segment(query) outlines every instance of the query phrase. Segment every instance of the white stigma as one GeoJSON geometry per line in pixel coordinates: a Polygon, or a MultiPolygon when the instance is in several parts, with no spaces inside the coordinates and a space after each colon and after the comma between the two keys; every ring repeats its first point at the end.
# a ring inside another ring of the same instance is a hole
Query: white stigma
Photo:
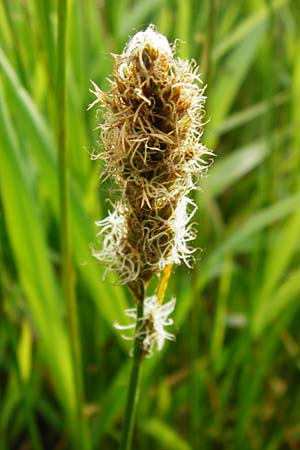
{"type": "Polygon", "coordinates": [[[172,50],[167,38],[163,35],[155,31],[154,26],[150,25],[145,31],[141,31],[135,34],[128,44],[125,50],[125,54],[127,57],[139,52],[141,48],[143,48],[149,44],[160,53],[164,54],[171,59],[173,56],[172,50]]]}
{"type": "MultiPolygon", "coordinates": [[[[161,351],[166,340],[175,341],[175,336],[165,330],[165,327],[173,325],[173,319],[168,317],[173,311],[175,307],[176,299],[172,298],[169,302],[161,305],[157,300],[157,296],[154,295],[145,299],[144,304],[144,313],[143,317],[138,319],[139,323],[137,327],[137,330],[134,335],[130,337],[122,335],[123,338],[127,340],[134,340],[136,337],[142,340],[143,351],[147,357],[151,356],[155,347],[156,347],[158,351],[161,351]]],[[[128,330],[136,328],[137,314],[137,308],[135,307],[125,310],[125,315],[134,321],[133,323],[126,325],[121,325],[115,322],[114,327],[119,330],[128,330]]]]}

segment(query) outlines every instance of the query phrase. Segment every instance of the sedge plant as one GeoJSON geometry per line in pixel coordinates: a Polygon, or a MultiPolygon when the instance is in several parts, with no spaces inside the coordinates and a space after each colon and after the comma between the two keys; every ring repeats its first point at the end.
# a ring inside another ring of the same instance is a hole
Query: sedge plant
{"type": "Polygon", "coordinates": [[[175,306],[175,298],[163,303],[166,288],[172,265],[184,262],[190,268],[194,251],[189,244],[196,236],[195,226],[191,221],[197,206],[187,195],[195,186],[195,175],[206,174],[209,163],[207,155],[212,155],[201,142],[205,99],[204,90],[196,63],[175,58],[175,45],[170,45],[167,39],[151,25],[145,30],[135,34],[120,55],[113,55],[115,61],[109,92],[103,92],[94,82],[92,91],[96,98],[90,107],[96,104],[100,105],[104,121],[99,125],[103,150],[95,157],[104,161],[103,179],[112,179],[118,193],[118,197],[107,217],[97,223],[102,244],[100,249],[93,249],[94,256],[116,274],[120,283],[128,286],[134,296],[135,306],[125,311],[125,315],[133,321],[128,325],[114,324],[121,331],[134,330],[132,335],[123,337],[135,340],[132,351],[133,363],[129,386],[120,450],[130,450],[135,412],[137,403],[141,364],[145,357],[150,357],[155,350],[160,351],[166,340],[174,340],[174,336],[164,328],[174,324],[170,316],[175,306]],[[146,293],[149,281],[155,275],[162,278],[157,289],[153,294],[146,293]]]}

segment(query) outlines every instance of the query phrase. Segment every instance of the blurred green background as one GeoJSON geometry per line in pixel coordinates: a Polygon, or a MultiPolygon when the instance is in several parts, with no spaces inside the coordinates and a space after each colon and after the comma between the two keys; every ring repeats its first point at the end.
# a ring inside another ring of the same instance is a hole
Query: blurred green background
{"type": "Polygon", "coordinates": [[[67,62],[67,130],[71,177],[71,238],[74,255],[84,394],[84,424],[79,413],[72,365],[67,311],[61,284],[61,257],[57,168],[55,91],[57,16],[57,3],[51,0],[2,0],[0,7],[0,239],[0,450],[116,449],[119,441],[130,365],[127,344],[113,327],[114,320],[124,324],[123,308],[133,303],[126,289],[102,280],[103,269],[91,256],[90,243],[95,243],[96,227],[93,223],[106,215],[108,190],[99,184],[100,165],[89,159],[93,149],[99,150],[95,111],[85,110],[93,98],[89,91],[91,78],[104,90],[112,68],[111,52],[120,53],[130,35],[152,23],[172,41],[178,39],[178,56],[196,59],[207,87],[207,108],[204,141],[218,155],[206,179],[201,181],[202,192],[193,193],[199,206],[197,246],[203,249],[192,271],[181,266],[173,271],[167,297],[177,296],[174,332],[177,338],[175,343],[168,343],[162,352],[145,361],[134,448],[144,450],[253,450],[300,449],[300,301],[300,1],[226,0],[101,0],[69,0],[67,62]]]}

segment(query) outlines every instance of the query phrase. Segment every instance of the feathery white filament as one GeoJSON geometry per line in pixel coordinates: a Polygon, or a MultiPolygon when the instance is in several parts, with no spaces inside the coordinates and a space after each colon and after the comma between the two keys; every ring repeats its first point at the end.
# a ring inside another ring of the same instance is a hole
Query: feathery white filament
{"type": "MultiPolygon", "coordinates": [[[[162,305],[158,303],[157,296],[146,297],[144,301],[144,314],[142,318],[140,318],[136,333],[132,336],[128,336],[122,335],[123,338],[127,340],[134,340],[136,337],[142,340],[143,351],[147,357],[151,356],[155,347],[156,347],[158,351],[161,351],[166,340],[175,340],[175,336],[165,330],[165,327],[173,325],[173,319],[168,317],[173,311],[175,307],[176,299],[174,298],[162,305]]],[[[115,322],[114,327],[119,330],[128,330],[136,328],[137,312],[137,308],[135,307],[125,310],[125,315],[134,321],[133,323],[126,325],[121,325],[115,322]]]]}

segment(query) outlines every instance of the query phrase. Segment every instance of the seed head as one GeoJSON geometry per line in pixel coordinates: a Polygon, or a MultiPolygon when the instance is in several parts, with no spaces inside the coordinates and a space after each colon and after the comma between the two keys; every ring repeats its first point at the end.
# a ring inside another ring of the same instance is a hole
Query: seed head
{"type": "Polygon", "coordinates": [[[195,210],[195,204],[186,196],[194,186],[194,175],[205,174],[208,166],[205,155],[211,154],[200,142],[203,124],[204,89],[195,62],[184,61],[174,56],[175,47],[170,45],[165,37],[157,32],[152,25],[144,31],[138,32],[129,42],[121,55],[114,55],[115,61],[110,90],[105,93],[93,82],[96,99],[91,105],[99,103],[103,111],[104,124],[99,125],[104,150],[97,156],[104,161],[104,169],[103,178],[112,178],[119,192],[119,198],[107,218],[99,222],[102,249],[94,252],[95,257],[107,264],[108,268],[117,273],[121,283],[125,284],[137,281],[148,281],[153,274],[159,273],[167,264],[185,262],[189,265],[193,252],[187,243],[195,237],[195,232],[189,222],[195,210]]]}

